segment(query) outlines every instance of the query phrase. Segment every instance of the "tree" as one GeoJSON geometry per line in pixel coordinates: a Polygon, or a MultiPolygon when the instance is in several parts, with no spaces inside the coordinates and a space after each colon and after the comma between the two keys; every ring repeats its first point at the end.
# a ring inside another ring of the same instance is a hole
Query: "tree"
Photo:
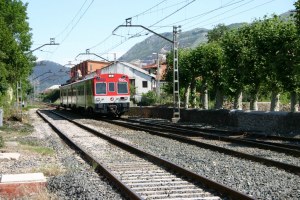
{"type": "Polygon", "coordinates": [[[0,43],[1,41],[0,50],[0,70],[2,70],[0,76],[0,95],[4,95],[9,87],[15,88],[17,81],[21,81],[23,86],[27,86],[28,84],[27,79],[32,70],[34,58],[31,54],[27,54],[32,44],[31,39],[30,27],[27,21],[27,12],[26,14],[27,5],[18,0],[8,0],[4,1],[0,1],[0,43]]]}
{"type": "Polygon", "coordinates": [[[208,40],[208,43],[213,42],[219,42],[224,35],[225,33],[229,31],[229,28],[223,24],[218,24],[217,26],[212,29],[212,30],[208,32],[207,36],[208,40]]]}
{"type": "Polygon", "coordinates": [[[226,80],[227,95],[234,97],[234,109],[242,109],[242,92],[245,86],[245,67],[242,61],[242,54],[244,46],[243,40],[241,36],[237,30],[232,30],[227,32],[222,38],[221,45],[224,51],[224,77],[226,80]]]}
{"type": "MultiPolygon", "coordinates": [[[[190,54],[191,50],[189,49],[179,49],[178,54],[179,76],[180,88],[184,88],[185,106],[187,109],[189,102],[189,96],[191,85],[194,81],[193,76],[194,78],[193,74],[195,73],[190,63],[190,54]]],[[[170,55],[173,55],[171,51],[167,56],[167,60],[168,68],[166,76],[166,80],[168,83],[167,90],[168,90],[170,94],[172,90],[173,92],[173,57],[170,55]]]]}
{"type": "MultiPolygon", "coordinates": [[[[296,64],[296,58],[298,46],[298,38],[296,32],[296,27],[293,21],[289,20],[285,21],[281,20],[278,16],[274,16],[271,18],[266,19],[257,21],[255,28],[256,38],[255,45],[257,49],[258,54],[261,55],[264,61],[266,73],[265,72],[266,80],[266,85],[268,90],[272,92],[271,108],[270,109],[271,111],[275,111],[279,110],[279,96],[280,92],[284,91],[288,91],[292,93],[292,97],[294,95],[299,87],[299,65],[296,64]]],[[[294,102],[292,102],[292,107],[294,107],[294,102]]]]}

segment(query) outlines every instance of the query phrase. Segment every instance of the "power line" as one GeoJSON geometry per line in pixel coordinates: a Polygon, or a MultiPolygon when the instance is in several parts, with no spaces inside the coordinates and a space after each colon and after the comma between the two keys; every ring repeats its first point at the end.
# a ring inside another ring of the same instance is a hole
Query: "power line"
{"type": "Polygon", "coordinates": [[[208,11],[194,16],[189,18],[178,21],[173,23],[173,24],[171,25],[176,24],[186,21],[196,18],[202,17],[209,14],[221,9],[223,9],[230,6],[234,5],[241,2],[246,1],[244,0],[240,0],[236,2],[234,2],[232,1],[223,6],[221,6],[219,7],[208,11]],[[231,3],[232,2],[234,3],[231,3]]]}
{"type": "MultiPolygon", "coordinates": [[[[270,1],[263,3],[248,9],[242,11],[230,16],[223,18],[222,19],[222,20],[230,18],[241,14],[249,11],[254,9],[265,5],[274,1],[276,0],[270,0],[270,1]]],[[[221,20],[218,20],[204,25],[202,26],[206,26],[214,24],[220,21],[221,20]]],[[[205,21],[203,21],[201,22],[188,27],[189,28],[191,28],[197,26],[203,22],[205,21]]],[[[208,20],[204,20],[206,21],[210,20],[209,18],[208,20]]]]}
{"type": "MultiPolygon", "coordinates": [[[[93,4],[94,0],[92,0],[88,6],[84,11],[82,15],[80,16],[76,22],[71,28],[70,30],[60,43],[62,45],[63,43],[69,36],[73,30],[78,24],[83,17],[91,6],[93,4]]],[[[55,53],[58,49],[60,46],[58,46],[54,51],[53,53],[55,53]]],[[[84,2],[83,6],[85,4],[84,2]]]]}
{"type": "Polygon", "coordinates": [[[74,21],[77,17],[81,11],[88,0],[85,0],[85,1],[77,12],[73,18],[69,23],[60,33],[55,36],[55,38],[59,37],[61,34],[65,32],[74,21]]]}
{"type": "Polygon", "coordinates": [[[85,10],[83,14],[81,15],[77,21],[72,27],[70,31],[69,31],[65,37],[61,42],[61,44],[67,39],[70,34],[80,21],[86,13],[92,4],[93,4],[94,0],[92,0],[88,6],[85,10]]]}
{"type": "MultiPolygon", "coordinates": [[[[133,16],[132,18],[136,18],[142,15],[148,14],[147,13],[147,12],[158,6],[167,1],[168,0],[165,0],[161,1],[148,9],[138,14],[133,16]]],[[[111,34],[104,39],[95,45],[89,48],[90,49],[92,49],[98,46],[99,46],[105,42],[114,35],[111,34]]]]}

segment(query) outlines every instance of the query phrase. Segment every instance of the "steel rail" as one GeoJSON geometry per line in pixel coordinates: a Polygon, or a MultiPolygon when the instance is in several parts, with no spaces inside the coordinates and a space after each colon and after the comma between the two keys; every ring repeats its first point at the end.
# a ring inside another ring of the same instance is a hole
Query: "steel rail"
{"type": "Polygon", "coordinates": [[[134,123],[138,123],[146,125],[152,125],[152,129],[161,130],[162,132],[164,128],[170,131],[173,131],[174,133],[186,136],[200,136],[204,138],[218,140],[236,143],[259,148],[264,149],[275,151],[281,153],[286,153],[290,155],[292,155],[296,157],[300,157],[300,150],[294,149],[290,149],[286,147],[280,146],[273,143],[271,144],[253,141],[254,140],[240,139],[234,138],[227,136],[222,136],[215,134],[210,134],[199,131],[193,131],[188,129],[182,128],[173,127],[169,125],[161,125],[155,124],[155,126],[154,127],[152,123],[146,122],[142,122],[134,120],[126,119],[120,119],[123,121],[130,121],[134,123]]]}
{"type": "Polygon", "coordinates": [[[254,198],[221,184],[195,173],[191,171],[181,167],[171,162],[156,156],[150,153],[145,152],[135,147],[118,140],[101,133],[98,131],[72,120],[67,117],[55,112],[51,111],[53,113],[75,124],[81,128],[88,131],[93,133],[98,136],[109,141],[109,142],[122,148],[132,153],[141,155],[147,158],[154,163],[165,166],[165,167],[170,168],[174,171],[195,181],[201,183],[218,192],[220,192],[227,195],[233,199],[238,199],[253,200],[254,198]]]}
{"type": "Polygon", "coordinates": [[[197,146],[202,148],[206,148],[215,151],[222,153],[224,153],[237,157],[261,163],[262,164],[269,166],[274,166],[280,169],[282,169],[288,171],[297,175],[300,175],[300,167],[298,166],[293,165],[276,161],[256,156],[228,149],[205,143],[192,139],[189,137],[171,133],[169,132],[165,132],[155,131],[153,125],[151,128],[134,124],[123,123],[119,121],[105,120],[104,121],[118,125],[136,130],[139,130],[147,132],[164,137],[179,140],[177,141],[183,142],[197,146]]]}
{"type": "MultiPolygon", "coordinates": [[[[256,138],[260,138],[274,140],[278,140],[294,142],[300,142],[300,138],[286,137],[274,135],[261,134],[257,133],[254,130],[253,132],[249,131],[240,131],[224,130],[212,128],[213,129],[208,128],[192,127],[188,127],[188,128],[183,125],[177,124],[172,124],[172,126],[183,128],[191,130],[204,132],[207,133],[217,133],[227,135],[234,135],[238,136],[240,135],[245,137],[248,136],[252,136],[256,138]]],[[[146,122],[144,123],[149,123],[157,125],[167,125],[160,122],[146,122]]],[[[129,119],[129,120],[136,121],[138,120],[129,119]]],[[[140,122],[145,122],[143,121],[137,121],[140,122]]]]}
{"type": "Polygon", "coordinates": [[[60,129],[58,128],[52,123],[44,116],[43,116],[39,110],[37,110],[37,114],[45,121],[50,125],[52,129],[56,131],[59,135],[60,137],[67,141],[69,145],[73,148],[74,148],[87,158],[90,162],[91,163],[97,163],[97,170],[101,171],[107,178],[111,181],[122,191],[131,199],[135,200],[139,200],[143,199],[142,197],[137,194],[132,190],[128,187],[122,183],[122,181],[112,174],[112,172],[99,161],[97,160],[99,159],[92,157],[94,156],[88,155],[90,154],[82,149],[79,145],[72,142],[72,139],[64,135],[60,129]]]}

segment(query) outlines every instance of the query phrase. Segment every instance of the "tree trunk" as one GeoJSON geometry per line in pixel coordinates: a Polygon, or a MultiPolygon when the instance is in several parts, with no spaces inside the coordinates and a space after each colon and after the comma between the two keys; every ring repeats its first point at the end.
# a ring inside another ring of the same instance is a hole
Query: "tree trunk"
{"type": "Polygon", "coordinates": [[[184,97],[185,95],[185,108],[187,109],[189,106],[190,92],[190,84],[186,87],[184,97]]]}
{"type": "Polygon", "coordinates": [[[258,94],[256,94],[258,93],[254,94],[251,96],[250,103],[250,110],[254,110],[257,111],[258,109],[258,103],[257,105],[258,101],[258,94]]]}
{"type": "Polygon", "coordinates": [[[272,97],[271,102],[270,112],[271,111],[279,111],[280,107],[279,108],[280,98],[280,94],[278,92],[272,91],[272,94],[271,99],[272,97]]]}
{"type": "Polygon", "coordinates": [[[209,90],[205,89],[202,94],[201,96],[202,108],[206,110],[208,109],[208,91],[209,90]]]}
{"type": "Polygon", "coordinates": [[[291,100],[290,105],[291,103],[291,109],[290,110],[291,112],[295,112],[298,111],[297,98],[297,93],[294,91],[292,91],[290,95],[291,95],[291,100]]]}
{"type": "Polygon", "coordinates": [[[234,109],[241,110],[242,110],[242,91],[241,91],[237,93],[234,100],[234,109]]]}
{"type": "Polygon", "coordinates": [[[196,97],[196,89],[195,84],[196,86],[195,82],[195,78],[193,78],[191,84],[191,103],[193,108],[195,108],[197,103],[195,102],[197,102],[196,97]]]}
{"type": "Polygon", "coordinates": [[[222,91],[218,89],[216,91],[216,96],[215,107],[214,105],[215,109],[222,109],[224,100],[224,95],[222,91]]]}

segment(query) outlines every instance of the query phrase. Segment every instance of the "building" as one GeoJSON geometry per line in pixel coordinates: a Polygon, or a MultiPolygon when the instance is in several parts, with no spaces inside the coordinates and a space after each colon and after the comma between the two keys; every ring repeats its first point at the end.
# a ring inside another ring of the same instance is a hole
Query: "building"
{"type": "Polygon", "coordinates": [[[134,97],[138,103],[141,99],[143,93],[146,93],[150,91],[155,91],[156,87],[156,77],[154,74],[150,73],[147,71],[132,64],[125,62],[121,62],[117,61],[119,62],[113,63],[101,69],[101,73],[120,73],[128,75],[130,80],[130,85],[135,88],[135,92],[134,97]]]}
{"type": "Polygon", "coordinates": [[[101,69],[106,66],[110,64],[110,62],[101,61],[97,61],[87,60],[78,64],[71,68],[70,73],[70,82],[73,82],[79,79],[81,79],[85,77],[87,75],[91,73],[96,71],[97,70],[101,69]]]}

